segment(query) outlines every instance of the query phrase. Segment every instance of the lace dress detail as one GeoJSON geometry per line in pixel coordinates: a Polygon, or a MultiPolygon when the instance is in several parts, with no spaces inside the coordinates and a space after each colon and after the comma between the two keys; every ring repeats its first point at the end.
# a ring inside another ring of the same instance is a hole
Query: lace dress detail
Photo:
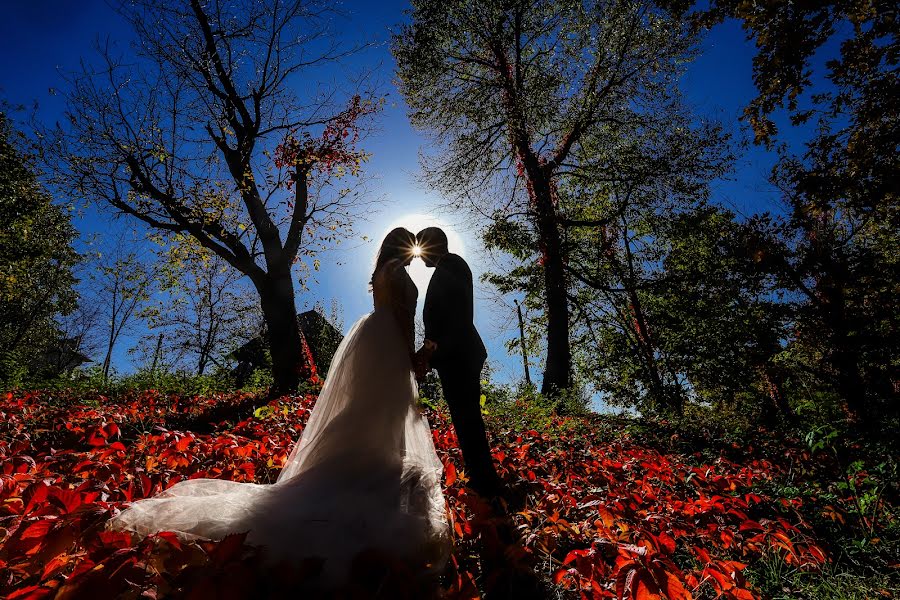
{"type": "Polygon", "coordinates": [[[135,502],[108,522],[108,529],[131,530],[141,535],[171,530],[184,539],[220,539],[230,533],[248,531],[247,542],[261,546],[271,564],[314,556],[325,559],[322,584],[342,583],[355,554],[373,548],[407,561],[424,573],[440,572],[450,553],[445,501],[441,489],[442,464],[436,454],[428,422],[417,408],[418,392],[410,360],[417,289],[401,264],[388,262],[373,278],[374,311],[355,322],[336,352],[322,390],[299,441],[294,446],[275,484],[242,483],[215,479],[194,479],[180,482],[156,496],[135,502]]]}

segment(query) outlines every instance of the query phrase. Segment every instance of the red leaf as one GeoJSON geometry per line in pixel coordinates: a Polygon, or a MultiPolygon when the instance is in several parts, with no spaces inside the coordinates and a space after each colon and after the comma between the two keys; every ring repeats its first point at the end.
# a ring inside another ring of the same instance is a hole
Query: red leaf
{"type": "Polygon", "coordinates": [[[49,519],[42,519],[33,522],[24,527],[18,537],[23,540],[25,539],[42,538],[52,529],[56,521],[49,519]]]}
{"type": "Polygon", "coordinates": [[[740,531],[755,530],[762,531],[763,529],[762,525],[756,521],[750,520],[746,520],[740,525],[739,529],[740,531]]]}
{"type": "Polygon", "coordinates": [[[660,550],[667,554],[672,554],[675,552],[676,544],[675,540],[670,536],[664,532],[662,532],[657,536],[657,540],[659,544],[660,550]]]}
{"type": "Polygon", "coordinates": [[[142,497],[144,498],[149,497],[152,493],[153,489],[153,485],[149,477],[145,474],[141,474],[139,479],[141,486],[142,497]]]}
{"type": "Polygon", "coordinates": [[[122,531],[103,530],[98,533],[98,537],[104,545],[106,545],[117,548],[126,548],[131,546],[132,542],[132,537],[129,533],[122,531]]]}
{"type": "Polygon", "coordinates": [[[636,572],[631,585],[631,598],[634,600],[663,600],[659,589],[648,570],[641,568],[636,572]]]}
{"type": "Polygon", "coordinates": [[[244,544],[245,538],[249,532],[243,532],[241,533],[233,533],[228,535],[216,544],[215,548],[210,552],[210,556],[217,566],[222,566],[240,557],[244,544]]]}
{"type": "Polygon", "coordinates": [[[619,567],[615,580],[616,599],[623,600],[626,589],[630,587],[631,582],[635,568],[637,564],[636,561],[629,561],[619,567]]]}
{"type": "Polygon", "coordinates": [[[182,545],[177,535],[173,532],[164,531],[156,534],[156,537],[164,540],[176,549],[180,551],[182,549],[182,545]]]}
{"type": "Polygon", "coordinates": [[[451,462],[447,462],[445,466],[445,487],[450,488],[455,482],[457,477],[455,465],[451,462]]]}
{"type": "Polygon", "coordinates": [[[25,503],[25,507],[22,514],[26,514],[30,513],[32,509],[46,501],[48,496],[49,488],[47,485],[42,482],[35,482],[28,487],[22,494],[22,499],[25,503]]]}
{"type": "Polygon", "coordinates": [[[574,575],[578,572],[574,569],[567,569],[561,568],[556,571],[553,576],[553,580],[554,584],[559,585],[564,578],[570,575],[574,575]]]}
{"type": "Polygon", "coordinates": [[[39,585],[35,585],[20,589],[6,596],[7,600],[39,600],[50,596],[54,590],[39,585]]]}
{"type": "Polygon", "coordinates": [[[109,438],[115,437],[119,435],[120,431],[116,423],[109,423],[105,428],[106,437],[109,438]]]}
{"type": "Polygon", "coordinates": [[[710,563],[712,559],[708,551],[703,548],[697,546],[693,546],[693,550],[698,559],[703,563],[710,563]]]}
{"type": "Polygon", "coordinates": [[[68,554],[60,554],[48,562],[44,568],[41,575],[41,580],[47,581],[46,580],[56,574],[61,570],[72,560],[72,556],[68,554]]]}
{"type": "Polygon", "coordinates": [[[82,503],[82,495],[74,491],[65,489],[53,488],[50,493],[49,502],[60,507],[64,513],[70,513],[80,506],[82,503]]]}
{"type": "Polygon", "coordinates": [[[659,576],[657,580],[664,594],[670,600],[692,600],[692,595],[685,588],[682,583],[675,574],[668,571],[664,571],[664,581],[659,581],[659,576]]]}

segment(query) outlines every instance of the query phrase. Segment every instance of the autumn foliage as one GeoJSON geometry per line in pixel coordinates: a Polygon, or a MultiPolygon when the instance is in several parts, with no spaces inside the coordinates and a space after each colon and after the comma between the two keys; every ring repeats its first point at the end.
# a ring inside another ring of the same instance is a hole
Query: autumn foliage
{"type": "MultiPolygon", "coordinates": [[[[355,95],[350,100],[347,107],[328,121],[319,136],[313,136],[308,130],[299,128],[292,130],[275,150],[275,163],[278,168],[293,167],[304,173],[316,169],[328,175],[336,174],[340,175],[347,171],[356,175],[360,166],[369,156],[356,146],[360,138],[359,120],[373,114],[380,108],[379,104],[355,95]]],[[[294,183],[289,181],[288,188],[294,183]]]]}
{"type": "MultiPolygon", "coordinates": [[[[242,405],[252,397],[238,393],[208,397],[165,396],[154,392],[133,392],[117,398],[22,391],[0,396],[0,595],[9,599],[134,597],[244,598],[291,589],[316,569],[314,560],[300,568],[263,572],[258,553],[239,533],[219,542],[184,542],[165,532],[138,542],[125,533],[104,531],[104,523],[127,502],[152,496],[185,478],[207,477],[273,483],[317,400],[311,395],[276,399],[238,423],[223,421],[200,433],[189,430],[213,410],[242,405]]],[[[490,590],[500,574],[483,570],[485,551],[504,556],[510,569],[535,569],[564,597],[630,599],[716,597],[741,600],[760,597],[742,576],[746,565],[767,553],[800,568],[816,569],[829,559],[799,512],[799,499],[768,497],[761,486],[782,468],[764,459],[700,461],[698,456],[660,453],[627,436],[574,417],[556,420],[548,431],[498,431],[493,438],[493,453],[502,476],[526,492],[525,507],[510,516],[522,540],[511,545],[498,533],[501,520],[483,500],[464,487],[467,480],[449,418],[442,411],[428,411],[436,446],[445,466],[445,488],[455,550],[439,588],[446,598],[471,598],[490,590]]],[[[391,597],[415,597],[401,575],[387,582],[399,590],[391,597]]],[[[384,557],[370,556],[359,562],[359,573],[372,573],[372,561],[388,564],[384,557]]],[[[366,583],[349,592],[366,598],[366,583]]]]}

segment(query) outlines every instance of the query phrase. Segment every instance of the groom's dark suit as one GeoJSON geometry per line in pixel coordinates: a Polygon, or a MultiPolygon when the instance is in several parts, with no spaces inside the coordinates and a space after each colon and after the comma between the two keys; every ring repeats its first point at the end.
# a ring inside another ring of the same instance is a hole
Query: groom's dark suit
{"type": "Polygon", "coordinates": [[[487,495],[500,492],[500,481],[493,466],[480,407],[480,376],[487,355],[485,347],[473,323],[473,284],[471,271],[465,261],[456,254],[448,253],[439,260],[429,284],[423,308],[425,338],[437,343],[437,349],[431,357],[430,364],[437,369],[473,489],[487,495]]]}

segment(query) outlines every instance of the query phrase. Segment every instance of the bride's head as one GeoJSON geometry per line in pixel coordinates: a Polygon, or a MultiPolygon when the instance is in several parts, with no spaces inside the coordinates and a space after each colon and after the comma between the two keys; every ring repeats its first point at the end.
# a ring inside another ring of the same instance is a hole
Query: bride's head
{"type": "Polygon", "coordinates": [[[398,227],[390,231],[383,241],[378,253],[372,277],[370,283],[374,281],[375,273],[385,264],[393,259],[397,259],[401,260],[403,265],[409,265],[415,255],[416,238],[413,233],[402,227],[398,227]]]}

